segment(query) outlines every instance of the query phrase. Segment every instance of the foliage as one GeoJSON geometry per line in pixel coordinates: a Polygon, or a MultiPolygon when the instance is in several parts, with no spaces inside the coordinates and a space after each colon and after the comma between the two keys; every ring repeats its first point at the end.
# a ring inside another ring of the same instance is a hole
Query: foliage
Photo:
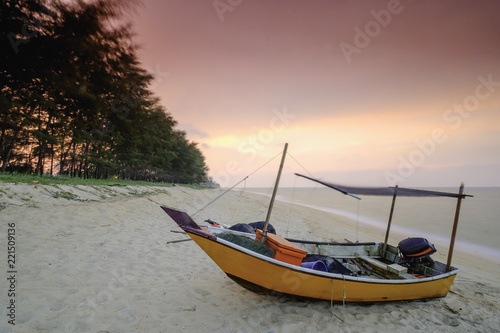
{"type": "Polygon", "coordinates": [[[73,177],[105,179],[116,176],[126,179],[186,183],[202,182],[206,177],[207,168],[203,155],[194,143],[187,139],[185,133],[175,129],[176,122],[151,93],[149,85],[153,77],[141,67],[136,55],[137,49],[133,42],[130,25],[121,23],[126,11],[133,7],[134,1],[97,0],[92,2],[74,1],[7,0],[1,3],[0,42],[2,50],[0,57],[0,171],[34,174],[66,175],[73,177]]]}
{"type": "MultiPolygon", "coordinates": [[[[68,175],[58,175],[54,176],[46,175],[39,175],[33,174],[29,175],[17,173],[0,172],[0,182],[6,183],[25,184],[38,185],[36,184],[45,185],[85,185],[89,186],[100,185],[121,186],[132,185],[152,185],[151,183],[144,181],[136,181],[121,179],[98,179],[92,178],[88,179],[84,179],[76,177],[71,177],[68,175]]],[[[171,187],[172,183],[158,183],[154,186],[171,187]]]]}

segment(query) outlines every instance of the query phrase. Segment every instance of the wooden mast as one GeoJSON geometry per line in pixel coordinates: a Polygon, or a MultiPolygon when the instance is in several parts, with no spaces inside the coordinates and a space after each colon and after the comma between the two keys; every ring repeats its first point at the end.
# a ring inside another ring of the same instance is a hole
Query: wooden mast
{"type": "Polygon", "coordinates": [[[450,243],[448,256],[446,268],[446,272],[449,272],[451,269],[451,263],[455,240],[458,223],[460,210],[461,206],[461,202],[463,198],[462,193],[463,195],[464,187],[463,181],[460,186],[459,191],[460,196],[458,197],[457,202],[456,210],[452,232],[450,243]]]}
{"type": "Polygon", "coordinates": [[[388,222],[385,238],[382,250],[380,255],[382,258],[385,254],[388,242],[388,239],[394,210],[396,198],[397,197],[398,185],[396,185],[395,188],[393,196],[391,208],[389,217],[388,222]]]}
{"type": "Polygon", "coordinates": [[[265,242],[265,238],[266,240],[268,226],[272,210],[277,192],[278,187],[282,171],[283,168],[286,155],[288,146],[288,143],[285,143],[284,149],[279,169],[276,181],[272,195],[269,207],[267,214],[260,241],[263,245],[265,242]]]}

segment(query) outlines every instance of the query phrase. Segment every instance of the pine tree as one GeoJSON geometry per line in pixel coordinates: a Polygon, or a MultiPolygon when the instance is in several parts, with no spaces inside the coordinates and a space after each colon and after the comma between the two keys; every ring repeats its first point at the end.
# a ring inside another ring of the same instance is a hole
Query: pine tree
{"type": "Polygon", "coordinates": [[[207,169],[204,158],[196,144],[188,141],[183,133],[175,129],[176,122],[152,94],[148,87],[153,77],[140,66],[129,25],[118,25],[124,14],[136,2],[103,0],[91,2],[76,1],[70,4],[61,1],[49,2],[32,0],[22,1],[4,1],[0,6],[2,17],[0,27],[1,47],[9,52],[1,53],[0,76],[0,169],[4,170],[32,173],[64,174],[81,177],[104,178],[118,174],[126,178],[162,181],[195,182],[205,180],[207,169]]]}

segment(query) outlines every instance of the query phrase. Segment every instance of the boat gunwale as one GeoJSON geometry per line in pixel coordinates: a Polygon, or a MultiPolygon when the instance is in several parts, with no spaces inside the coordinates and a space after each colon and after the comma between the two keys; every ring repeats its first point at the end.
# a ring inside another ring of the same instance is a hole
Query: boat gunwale
{"type": "MultiPolygon", "coordinates": [[[[269,257],[260,254],[233,243],[217,237],[214,239],[203,233],[190,229],[185,230],[187,234],[194,234],[209,240],[231,248],[235,250],[279,266],[285,267],[304,274],[314,275],[329,278],[364,283],[389,284],[407,284],[422,283],[445,279],[460,272],[460,269],[455,268],[449,272],[447,272],[434,276],[415,279],[377,279],[362,277],[357,277],[334,273],[318,271],[291,264],[269,257]]],[[[218,263],[214,260],[216,264],[218,263]]]]}
{"type": "Polygon", "coordinates": [[[321,242],[317,241],[301,240],[289,238],[284,238],[287,240],[293,243],[311,244],[318,245],[323,245],[344,246],[367,246],[381,244],[380,242],[359,242],[355,243],[349,242],[321,242]]]}

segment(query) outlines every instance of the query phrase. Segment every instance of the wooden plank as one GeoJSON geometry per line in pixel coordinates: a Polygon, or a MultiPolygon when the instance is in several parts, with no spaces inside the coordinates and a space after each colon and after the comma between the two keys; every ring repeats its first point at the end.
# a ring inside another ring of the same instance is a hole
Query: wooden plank
{"type": "Polygon", "coordinates": [[[407,269],[401,265],[395,264],[388,265],[376,259],[362,256],[357,256],[357,258],[367,264],[372,268],[374,272],[386,278],[391,279],[403,279],[408,278],[407,269]]]}
{"type": "Polygon", "coordinates": [[[402,266],[398,264],[390,264],[392,265],[387,265],[387,270],[394,273],[398,275],[406,274],[408,270],[407,269],[407,268],[402,266]]]}
{"type": "Polygon", "coordinates": [[[387,265],[379,261],[372,258],[360,256],[358,256],[358,258],[369,264],[369,265],[378,269],[388,270],[387,269],[387,265]]]}

